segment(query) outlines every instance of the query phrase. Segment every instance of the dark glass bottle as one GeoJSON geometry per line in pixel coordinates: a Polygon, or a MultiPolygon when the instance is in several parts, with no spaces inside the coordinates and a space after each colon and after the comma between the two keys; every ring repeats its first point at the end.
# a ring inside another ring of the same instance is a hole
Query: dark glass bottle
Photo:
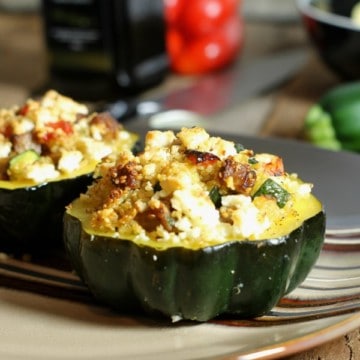
{"type": "Polygon", "coordinates": [[[163,79],[168,67],[168,61],[165,48],[165,26],[163,10],[163,0],[43,0],[42,9],[48,57],[50,81],[49,86],[67,95],[81,99],[96,100],[106,99],[135,93],[158,83],[163,79]]]}

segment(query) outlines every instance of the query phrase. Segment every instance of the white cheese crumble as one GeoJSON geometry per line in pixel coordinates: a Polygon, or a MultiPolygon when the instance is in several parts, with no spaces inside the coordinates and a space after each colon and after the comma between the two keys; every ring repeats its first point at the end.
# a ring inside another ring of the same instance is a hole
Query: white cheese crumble
{"type": "Polygon", "coordinates": [[[69,173],[79,168],[81,162],[83,158],[82,152],[78,151],[66,151],[68,152],[64,152],[59,160],[58,165],[58,169],[66,173],[69,173]]]}
{"type": "Polygon", "coordinates": [[[17,135],[24,134],[24,133],[29,132],[33,130],[35,126],[33,121],[25,117],[18,120],[18,121],[13,123],[13,133],[17,135]]]}
{"type": "Polygon", "coordinates": [[[90,158],[98,161],[110,154],[112,153],[112,147],[103,143],[90,138],[80,138],[77,142],[77,146],[79,150],[83,153],[84,153],[90,158]]]}
{"type": "Polygon", "coordinates": [[[257,208],[252,202],[251,197],[239,194],[237,195],[229,195],[222,197],[222,206],[225,207],[232,208],[233,209],[231,217],[233,221],[234,233],[246,238],[255,235],[255,236],[259,235],[265,231],[272,224],[268,218],[260,219],[260,212],[257,208]]]}
{"type": "Polygon", "coordinates": [[[53,179],[59,176],[59,172],[56,170],[53,164],[43,163],[35,163],[33,164],[32,164],[28,171],[25,175],[26,178],[33,181],[37,183],[41,183],[45,181],[53,179]]]}
{"type": "Polygon", "coordinates": [[[178,211],[182,214],[182,218],[187,218],[192,219],[193,224],[200,227],[209,227],[214,228],[219,222],[219,214],[207,194],[188,188],[190,189],[186,189],[178,190],[174,191],[172,196],[171,203],[174,209],[178,211]]]}
{"type": "Polygon", "coordinates": [[[4,158],[8,157],[11,151],[12,145],[12,143],[11,142],[6,140],[5,138],[1,138],[1,134],[0,136],[0,158],[4,158]]]}

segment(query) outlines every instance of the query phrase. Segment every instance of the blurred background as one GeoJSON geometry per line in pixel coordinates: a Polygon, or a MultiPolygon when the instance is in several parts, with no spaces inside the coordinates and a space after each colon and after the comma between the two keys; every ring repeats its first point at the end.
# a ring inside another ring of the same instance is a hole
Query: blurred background
{"type": "MultiPolygon", "coordinates": [[[[49,50],[46,45],[46,32],[51,30],[45,26],[44,13],[41,9],[42,2],[38,0],[13,0],[8,1],[2,0],[0,4],[0,106],[6,106],[19,101],[29,92],[38,91],[49,84],[49,50]]],[[[307,39],[301,26],[299,16],[295,6],[295,2],[291,0],[275,0],[270,2],[265,0],[245,0],[239,3],[239,12],[244,20],[243,35],[244,39],[239,52],[242,60],[253,59],[265,53],[275,51],[289,47],[307,46],[307,39]]],[[[158,83],[165,87],[168,82],[174,83],[174,79],[167,72],[165,77],[159,76],[158,83]]],[[[176,74],[176,81],[188,81],[186,76],[182,77],[176,74]]],[[[141,91],[148,89],[147,85],[141,91]]]]}
{"type": "MultiPolygon", "coordinates": [[[[51,26],[45,22],[50,13],[43,10],[42,4],[54,4],[60,5],[73,2],[11,0],[7,1],[1,0],[0,5],[0,106],[9,106],[20,103],[29,96],[35,96],[50,88],[54,88],[79,100],[99,101],[136,95],[141,98],[152,98],[192,84],[201,73],[174,69],[170,63],[166,65],[161,55],[162,41],[169,40],[147,32],[146,26],[141,23],[140,32],[134,30],[131,34],[136,41],[131,40],[128,33],[127,39],[119,41],[125,49],[119,52],[125,56],[130,51],[136,53],[131,44],[136,43],[141,50],[148,44],[155,44],[155,53],[137,55],[140,60],[149,60],[147,64],[161,64],[152,70],[155,75],[149,83],[143,82],[135,89],[126,88],[118,89],[110,95],[98,85],[83,84],[83,78],[89,78],[86,74],[78,81],[78,67],[74,67],[75,71],[67,71],[66,77],[62,72],[53,71],[51,60],[59,57],[53,56],[46,40],[51,33],[51,26]],[[88,93],[89,89],[101,90],[94,93],[88,93]],[[70,90],[62,86],[70,84],[70,90]],[[54,80],[54,74],[59,76],[54,80]]],[[[233,40],[238,42],[238,48],[231,48],[225,55],[243,63],[250,63],[265,55],[291,49],[310,49],[308,38],[302,26],[299,14],[294,0],[225,0],[224,4],[236,4],[239,21],[237,33],[232,31],[233,40]]],[[[245,102],[223,112],[223,120],[231,126],[235,117],[243,119],[237,130],[242,133],[259,133],[265,128],[264,121],[270,118],[274,108],[274,99],[279,89],[275,88],[272,92],[256,94],[245,102]]],[[[128,76],[137,60],[124,64],[118,55],[117,70],[126,68],[124,74],[128,76]]],[[[162,2],[171,8],[179,0],[150,0],[150,4],[162,2]]],[[[166,18],[164,9],[164,26],[167,31],[171,28],[169,24],[171,15],[166,18]]],[[[159,25],[159,18],[153,14],[148,20],[159,25]]],[[[279,135],[288,136],[289,125],[280,127],[286,129],[279,135]]],[[[198,32],[196,16],[192,27],[198,32]]],[[[171,59],[169,46],[166,50],[169,63],[171,59]]],[[[301,125],[295,124],[291,125],[295,132],[301,125]]],[[[105,27],[112,28],[113,24],[104,22],[105,27]]],[[[205,72],[217,71],[216,65],[214,70],[210,67],[205,72]]],[[[128,25],[132,23],[128,18],[124,23],[128,25]]],[[[223,65],[225,68],[228,64],[226,57],[223,65]]],[[[137,1],[133,0],[128,2],[134,5],[137,1]]],[[[96,77],[90,76],[98,84],[96,77]]],[[[130,78],[134,84],[137,79],[130,78]]],[[[109,83],[107,76],[104,83],[109,83]]],[[[315,81],[310,75],[311,82],[315,81]]],[[[145,0],[138,0],[139,4],[145,0]]],[[[153,8],[153,12],[159,11],[153,8]]],[[[65,51],[65,55],[71,55],[65,51]]],[[[198,58],[195,52],[194,58],[198,58]]]]}

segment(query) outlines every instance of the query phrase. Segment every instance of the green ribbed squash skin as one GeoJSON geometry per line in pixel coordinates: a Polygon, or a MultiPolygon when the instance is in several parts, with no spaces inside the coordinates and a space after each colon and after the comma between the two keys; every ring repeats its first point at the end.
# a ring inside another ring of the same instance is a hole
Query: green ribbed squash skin
{"type": "Polygon", "coordinates": [[[92,172],[72,178],[26,187],[14,189],[0,188],[0,250],[11,252],[41,252],[46,251],[52,248],[59,248],[63,246],[62,239],[63,224],[62,222],[65,206],[68,204],[82,192],[86,191],[87,187],[92,182],[92,172]]]}
{"type": "Polygon", "coordinates": [[[177,247],[160,250],[146,246],[141,246],[131,241],[92,235],[85,232],[80,221],[72,215],[65,213],[64,220],[64,243],[72,265],[94,296],[102,303],[123,312],[143,310],[168,317],[199,321],[206,321],[222,314],[234,314],[239,317],[248,318],[263,315],[276,305],[280,298],[295,288],[305,279],[318,257],[324,240],[325,226],[325,212],[320,213],[304,221],[302,225],[289,234],[278,239],[251,241],[234,241],[195,250],[177,247]]]}

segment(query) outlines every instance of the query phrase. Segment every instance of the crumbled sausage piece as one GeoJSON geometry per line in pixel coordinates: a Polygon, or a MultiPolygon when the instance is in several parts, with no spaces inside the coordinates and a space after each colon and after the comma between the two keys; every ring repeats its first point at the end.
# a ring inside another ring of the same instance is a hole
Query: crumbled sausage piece
{"type": "Polygon", "coordinates": [[[230,158],[225,159],[224,164],[219,173],[219,177],[222,182],[230,189],[239,193],[243,194],[247,194],[250,192],[256,181],[256,172],[247,164],[240,163],[235,161],[232,157],[228,157],[230,158]]]}
{"type": "Polygon", "coordinates": [[[284,166],[282,158],[275,156],[271,159],[273,160],[268,164],[265,165],[265,172],[266,170],[269,174],[270,175],[276,176],[280,176],[284,174],[285,170],[284,171],[284,166]]]}
{"type": "Polygon", "coordinates": [[[141,213],[137,213],[136,220],[146,231],[154,231],[160,223],[168,232],[173,231],[173,220],[171,217],[170,211],[167,205],[163,202],[159,202],[157,207],[150,207],[145,211],[141,213]]]}
{"type": "Polygon", "coordinates": [[[110,113],[106,112],[102,112],[95,115],[93,119],[91,120],[90,125],[94,125],[98,127],[103,139],[112,140],[110,139],[115,139],[119,130],[120,125],[115,118],[112,117],[110,113]]]}
{"type": "Polygon", "coordinates": [[[138,188],[140,185],[140,175],[136,167],[136,163],[131,161],[130,161],[125,164],[121,164],[113,167],[110,171],[110,177],[113,184],[123,189],[127,188],[134,189],[138,188]]]}
{"type": "Polygon", "coordinates": [[[12,139],[13,145],[13,150],[17,153],[19,154],[25,151],[29,150],[33,150],[40,154],[41,152],[41,145],[34,141],[31,132],[27,132],[19,135],[13,135],[12,139]]]}

